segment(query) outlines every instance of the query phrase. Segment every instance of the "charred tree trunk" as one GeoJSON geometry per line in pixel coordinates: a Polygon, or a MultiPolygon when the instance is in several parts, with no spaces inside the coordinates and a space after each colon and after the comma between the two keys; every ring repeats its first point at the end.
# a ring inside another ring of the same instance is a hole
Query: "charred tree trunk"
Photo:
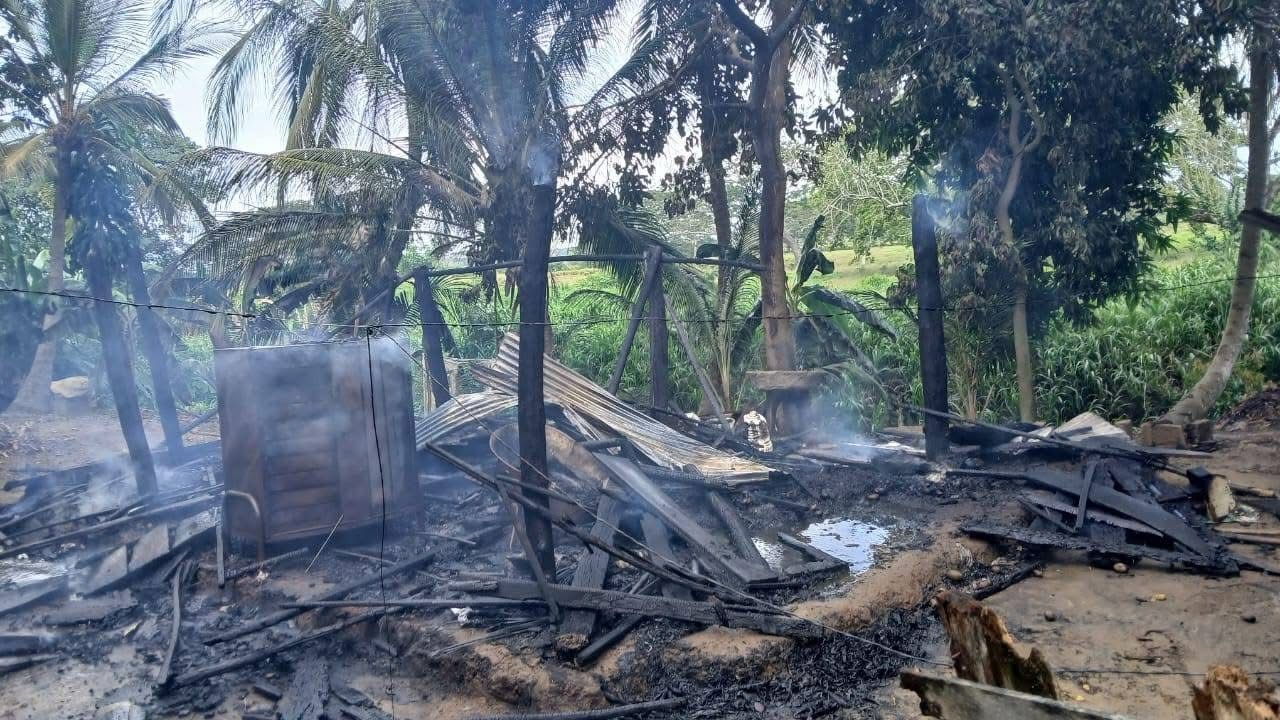
{"type": "MultiPolygon", "coordinates": [[[[43,320],[43,337],[38,345],[28,372],[9,407],[11,411],[38,413],[50,412],[52,403],[50,387],[57,348],[57,325],[62,317],[58,298],[51,298],[43,320]]],[[[59,152],[53,189],[54,193],[52,214],[47,286],[50,292],[61,292],[65,289],[64,278],[67,210],[70,180],[68,163],[59,152]]]]}
{"type": "MultiPolygon", "coordinates": [[[[548,260],[553,231],[555,186],[553,177],[549,182],[533,186],[530,205],[531,213],[519,278],[519,361],[518,378],[519,390],[518,425],[522,482],[532,487],[547,488],[548,484],[544,395],[544,352],[546,343],[545,322],[547,315],[548,260]]],[[[538,557],[528,559],[539,564],[548,577],[555,577],[554,545],[550,517],[549,501],[546,495],[531,493],[528,499],[545,507],[543,513],[524,510],[524,524],[538,557]]]]}
{"type": "MultiPolygon", "coordinates": [[[[169,371],[169,359],[161,337],[161,323],[154,310],[148,307],[138,307],[137,312],[142,345],[150,370],[156,406],[165,438],[168,462],[174,466],[183,462],[183,437],[174,399],[169,371]]],[[[125,272],[133,302],[143,306],[150,304],[149,292],[139,249],[131,243],[126,250],[125,272]]]]}
{"type": "MultiPolygon", "coordinates": [[[[134,375],[125,341],[122,325],[114,304],[109,302],[93,302],[92,310],[100,335],[104,358],[104,363],[122,431],[131,459],[139,493],[144,496],[155,494],[158,488],[153,460],[146,436],[138,400],[134,375]]],[[[91,295],[98,298],[110,298],[112,294],[112,270],[108,260],[103,257],[101,248],[91,247],[86,254],[85,272],[91,295]]]]}
{"type": "MultiPolygon", "coordinates": [[[[1203,376],[1167,414],[1166,419],[1172,422],[1183,424],[1204,418],[1224,391],[1247,336],[1256,282],[1261,231],[1257,224],[1245,223],[1242,228],[1236,276],[1231,295],[1230,307],[1218,348],[1203,376]]],[[[1256,46],[1250,54],[1250,102],[1248,132],[1248,163],[1244,202],[1245,209],[1264,209],[1270,161],[1270,135],[1269,120],[1270,86],[1273,71],[1268,54],[1256,46]]]]}
{"type": "MultiPolygon", "coordinates": [[[[912,239],[916,276],[916,284],[919,312],[918,333],[921,358],[921,374],[925,408],[943,413],[949,412],[947,357],[945,345],[941,286],[935,223],[929,213],[925,196],[919,195],[914,199],[912,218],[912,239]]],[[[946,419],[937,415],[927,415],[924,419],[926,449],[929,459],[937,460],[945,456],[949,449],[947,434],[948,424],[946,419]]]]}

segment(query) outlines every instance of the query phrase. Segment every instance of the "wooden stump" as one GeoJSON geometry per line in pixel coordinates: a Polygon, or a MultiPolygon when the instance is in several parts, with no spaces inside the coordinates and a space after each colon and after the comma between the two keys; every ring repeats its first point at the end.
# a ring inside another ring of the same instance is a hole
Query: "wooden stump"
{"type": "Polygon", "coordinates": [[[1015,641],[998,615],[992,610],[963,594],[949,591],[937,596],[937,609],[948,635],[956,674],[962,679],[1052,699],[1058,699],[1054,675],[1037,647],[1024,656],[1015,645],[1015,641]]]}
{"type": "Polygon", "coordinates": [[[1277,720],[1280,716],[1280,698],[1273,683],[1264,679],[1253,680],[1238,666],[1215,665],[1210,668],[1203,685],[1195,687],[1192,706],[1196,720],[1277,720]]]}

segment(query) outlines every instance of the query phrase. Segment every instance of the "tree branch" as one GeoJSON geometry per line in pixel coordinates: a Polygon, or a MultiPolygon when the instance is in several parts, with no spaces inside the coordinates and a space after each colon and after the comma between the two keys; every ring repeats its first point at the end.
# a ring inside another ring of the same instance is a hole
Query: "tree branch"
{"type": "Polygon", "coordinates": [[[770,45],[771,37],[745,13],[735,0],[718,0],[719,5],[728,18],[740,32],[748,38],[757,48],[757,52],[764,50],[770,45]]]}
{"type": "Polygon", "coordinates": [[[803,12],[807,7],[807,0],[795,0],[794,4],[787,17],[770,30],[769,35],[769,41],[771,46],[775,46],[783,40],[797,24],[803,12]]]}

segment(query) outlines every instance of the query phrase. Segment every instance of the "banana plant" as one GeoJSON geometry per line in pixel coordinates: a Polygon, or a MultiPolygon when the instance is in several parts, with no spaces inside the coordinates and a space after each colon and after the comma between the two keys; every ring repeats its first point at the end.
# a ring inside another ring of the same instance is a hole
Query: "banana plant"
{"type": "Polygon", "coordinates": [[[806,234],[798,254],[795,280],[789,288],[788,306],[795,310],[796,317],[793,324],[798,349],[807,364],[840,374],[850,372],[884,392],[876,368],[860,347],[857,324],[861,324],[894,340],[898,339],[897,330],[880,315],[849,294],[824,286],[816,281],[815,274],[828,275],[835,271],[835,265],[816,244],[825,222],[825,215],[816,218],[806,234]]]}

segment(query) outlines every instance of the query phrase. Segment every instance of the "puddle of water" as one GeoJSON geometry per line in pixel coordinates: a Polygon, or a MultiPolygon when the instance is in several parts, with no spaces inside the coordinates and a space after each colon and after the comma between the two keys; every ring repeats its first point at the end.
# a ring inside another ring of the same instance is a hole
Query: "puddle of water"
{"type": "MultiPolygon", "coordinates": [[[[818,521],[798,530],[782,530],[847,563],[851,574],[857,575],[869,569],[874,562],[874,550],[888,539],[890,532],[889,527],[871,522],[838,517],[818,521]]],[[[753,539],[763,558],[775,569],[781,569],[785,565],[806,560],[796,551],[779,542],[775,533],[753,539]]]]}

